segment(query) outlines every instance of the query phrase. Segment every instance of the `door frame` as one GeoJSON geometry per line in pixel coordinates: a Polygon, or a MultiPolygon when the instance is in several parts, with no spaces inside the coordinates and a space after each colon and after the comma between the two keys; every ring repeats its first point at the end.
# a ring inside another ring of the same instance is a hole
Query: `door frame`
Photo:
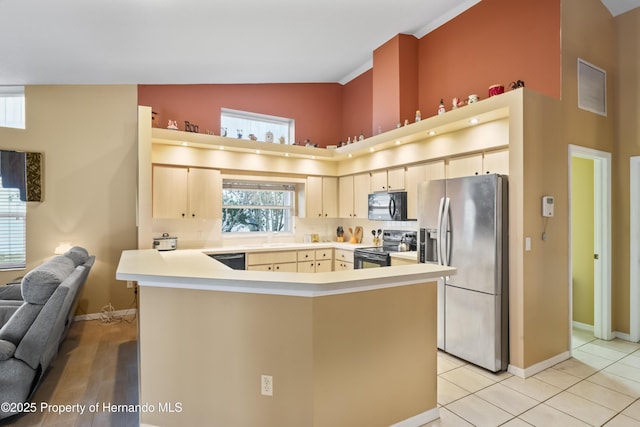
{"type": "Polygon", "coordinates": [[[630,257],[629,261],[630,265],[629,279],[630,291],[630,341],[636,342],[640,342],[640,268],[639,264],[640,256],[640,220],[634,213],[640,212],[640,156],[632,156],[630,160],[630,257]]]}
{"type": "Polygon", "coordinates": [[[594,253],[599,254],[599,262],[594,263],[594,336],[600,339],[611,340],[614,336],[612,331],[611,308],[612,301],[611,294],[611,153],[570,144],[569,149],[569,267],[569,325],[571,334],[572,316],[572,257],[571,242],[572,238],[571,203],[572,158],[576,157],[594,160],[594,253]]]}

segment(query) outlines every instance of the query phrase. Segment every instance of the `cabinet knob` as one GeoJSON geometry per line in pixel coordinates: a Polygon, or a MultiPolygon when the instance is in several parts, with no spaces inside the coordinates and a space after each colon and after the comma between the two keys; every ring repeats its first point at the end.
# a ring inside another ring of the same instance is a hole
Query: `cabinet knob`
{"type": "Polygon", "coordinates": [[[192,218],[195,218],[195,213],[192,213],[192,218]]]}
{"type": "Polygon", "coordinates": [[[187,214],[183,213],[180,215],[184,218],[186,215],[187,214]]]}
{"type": "Polygon", "coordinates": [[[269,265],[268,270],[271,270],[273,268],[270,266],[269,265]]]}

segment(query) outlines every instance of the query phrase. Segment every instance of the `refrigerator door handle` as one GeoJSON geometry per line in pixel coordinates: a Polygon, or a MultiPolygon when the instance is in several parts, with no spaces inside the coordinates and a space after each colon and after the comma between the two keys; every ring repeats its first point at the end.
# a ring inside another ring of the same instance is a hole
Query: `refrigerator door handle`
{"type": "Polygon", "coordinates": [[[445,201],[443,213],[444,221],[444,225],[443,225],[445,237],[445,265],[447,266],[451,266],[451,254],[452,252],[450,234],[450,225],[451,213],[450,198],[447,197],[445,201]]]}
{"type": "Polygon", "coordinates": [[[442,237],[442,226],[444,206],[445,202],[445,197],[441,197],[438,211],[437,230],[436,243],[436,247],[437,261],[439,265],[444,265],[444,259],[442,255],[442,248],[443,244],[442,237]]]}

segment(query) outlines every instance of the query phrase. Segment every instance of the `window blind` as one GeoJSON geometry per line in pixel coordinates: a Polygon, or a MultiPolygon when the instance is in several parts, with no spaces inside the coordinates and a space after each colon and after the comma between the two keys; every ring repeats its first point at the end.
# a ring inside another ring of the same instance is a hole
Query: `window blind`
{"type": "Polygon", "coordinates": [[[18,189],[2,188],[2,180],[0,176],[0,269],[17,269],[26,267],[26,203],[20,200],[20,193],[18,189]]]}

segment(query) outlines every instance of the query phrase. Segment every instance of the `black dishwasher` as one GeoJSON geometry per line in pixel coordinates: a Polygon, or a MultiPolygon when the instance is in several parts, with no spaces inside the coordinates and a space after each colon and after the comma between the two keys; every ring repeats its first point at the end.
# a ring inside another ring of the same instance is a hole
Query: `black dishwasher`
{"type": "Polygon", "coordinates": [[[221,253],[219,254],[207,254],[211,257],[229,267],[235,270],[245,270],[245,253],[221,253]]]}

